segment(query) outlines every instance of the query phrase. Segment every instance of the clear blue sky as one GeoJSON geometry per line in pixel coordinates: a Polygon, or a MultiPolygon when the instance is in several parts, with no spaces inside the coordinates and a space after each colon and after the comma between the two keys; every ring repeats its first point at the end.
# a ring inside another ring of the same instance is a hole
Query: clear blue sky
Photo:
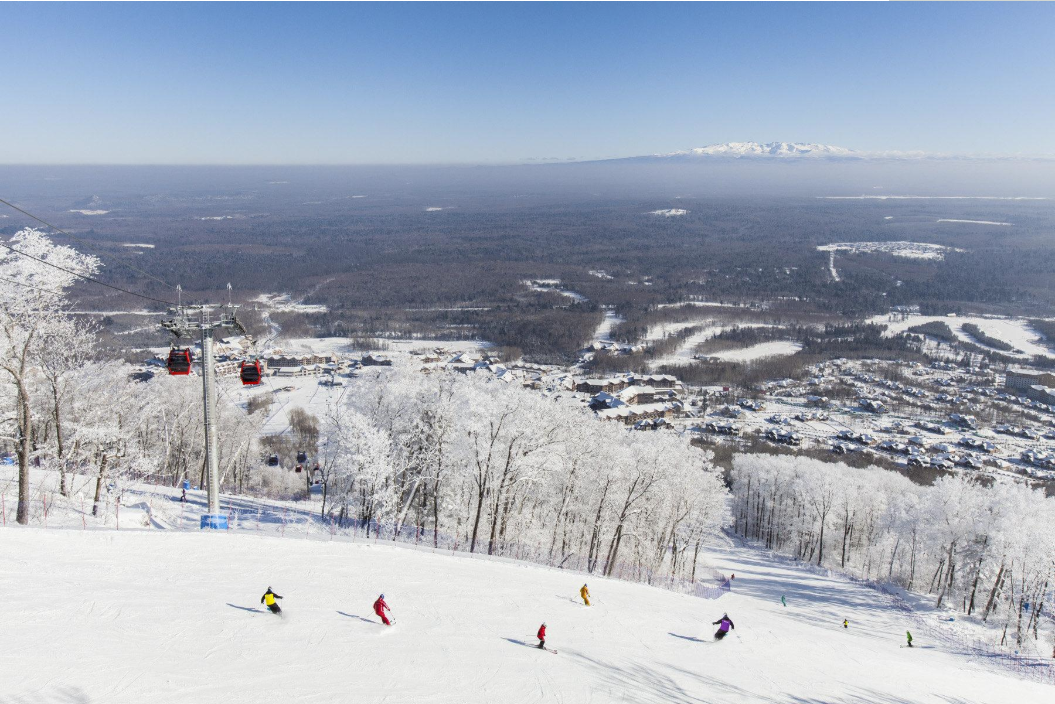
{"type": "Polygon", "coordinates": [[[1055,154],[1055,4],[738,4],[85,4],[0,3],[0,163],[374,163],[513,162],[533,158],[596,158],[656,153],[728,141],[815,141],[858,149],[1055,154]]]}

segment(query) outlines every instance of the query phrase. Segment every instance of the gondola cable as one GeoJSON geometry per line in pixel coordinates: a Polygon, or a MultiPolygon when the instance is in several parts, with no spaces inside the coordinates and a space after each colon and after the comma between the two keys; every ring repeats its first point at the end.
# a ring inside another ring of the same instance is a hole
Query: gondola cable
{"type": "Polygon", "coordinates": [[[0,242],[0,247],[7,249],[16,254],[18,254],[86,281],[118,291],[125,294],[130,295],[164,305],[170,307],[175,306],[171,302],[135,292],[107,283],[86,275],[73,271],[12,247],[4,242],[0,242]]]}
{"type": "MultiPolygon", "coordinates": [[[[91,248],[97,248],[98,245],[78,237],[63,229],[53,225],[41,218],[15,205],[6,199],[0,198],[1,203],[61,234],[73,240],[81,243],[91,248]]],[[[147,272],[123,261],[118,263],[128,268],[135,272],[154,280],[168,288],[175,288],[168,283],[154,275],[147,272]]]]}

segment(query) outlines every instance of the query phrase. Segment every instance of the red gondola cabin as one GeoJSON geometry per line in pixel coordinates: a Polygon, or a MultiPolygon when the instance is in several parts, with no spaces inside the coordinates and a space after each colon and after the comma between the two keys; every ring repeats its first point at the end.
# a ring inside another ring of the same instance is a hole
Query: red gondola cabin
{"type": "Polygon", "coordinates": [[[261,369],[259,360],[254,360],[249,362],[242,361],[240,369],[240,377],[243,385],[257,385],[261,383],[261,369]]]}
{"type": "Polygon", "coordinates": [[[167,369],[171,375],[189,375],[191,368],[191,353],[189,349],[171,349],[167,361],[167,369]]]}

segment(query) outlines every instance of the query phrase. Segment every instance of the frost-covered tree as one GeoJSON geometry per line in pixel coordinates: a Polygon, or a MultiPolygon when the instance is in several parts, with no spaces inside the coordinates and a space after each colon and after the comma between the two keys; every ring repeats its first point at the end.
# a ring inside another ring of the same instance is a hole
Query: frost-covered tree
{"type": "Polygon", "coordinates": [[[22,524],[29,523],[30,463],[34,448],[34,398],[45,391],[40,382],[43,361],[59,346],[73,347],[80,332],[79,326],[70,323],[66,292],[78,278],[73,272],[89,277],[98,270],[100,261],[66,246],[54,244],[45,234],[33,229],[24,229],[13,236],[0,251],[0,370],[4,375],[8,393],[13,398],[14,418],[5,419],[6,430],[13,439],[19,468],[19,490],[17,521],[22,524]]]}
{"type": "Polygon", "coordinates": [[[486,375],[422,374],[395,369],[382,371],[355,381],[329,411],[321,433],[320,456],[324,458],[326,509],[338,519],[347,516],[388,520],[393,534],[410,525],[422,536],[431,531],[434,545],[441,539],[492,554],[528,556],[578,568],[618,575],[627,563],[651,579],[692,576],[701,541],[724,526],[726,491],[707,454],[671,433],[636,434],[617,424],[600,423],[575,400],[551,397],[486,375]]]}

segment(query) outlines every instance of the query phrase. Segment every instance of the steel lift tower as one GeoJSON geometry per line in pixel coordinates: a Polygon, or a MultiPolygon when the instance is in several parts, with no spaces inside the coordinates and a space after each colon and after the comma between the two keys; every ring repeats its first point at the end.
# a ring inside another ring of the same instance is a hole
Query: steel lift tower
{"type": "Polygon", "coordinates": [[[228,529],[228,516],[220,512],[219,499],[218,446],[215,423],[216,398],[214,357],[213,352],[214,331],[218,329],[233,329],[245,334],[245,329],[235,316],[237,306],[229,304],[220,306],[210,305],[179,306],[169,310],[171,318],[161,323],[161,327],[171,332],[178,338],[192,338],[195,332],[200,332],[202,354],[201,361],[203,392],[208,509],[201,521],[201,529],[228,529]]]}

